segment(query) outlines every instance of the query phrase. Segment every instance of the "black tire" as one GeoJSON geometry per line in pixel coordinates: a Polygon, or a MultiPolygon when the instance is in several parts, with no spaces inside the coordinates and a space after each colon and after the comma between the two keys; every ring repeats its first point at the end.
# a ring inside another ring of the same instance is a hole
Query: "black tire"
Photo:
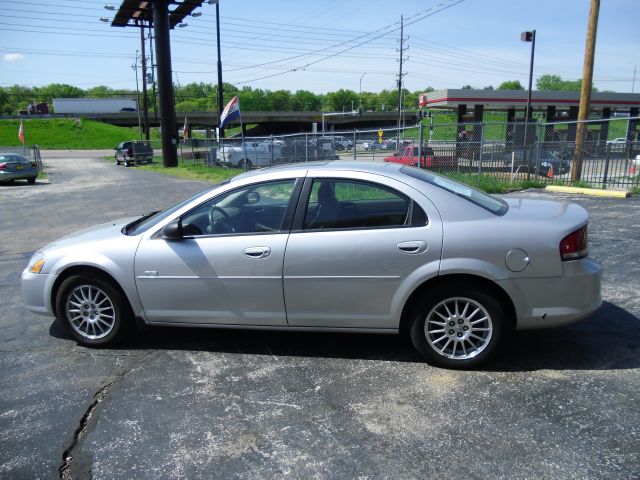
{"type": "Polygon", "coordinates": [[[417,351],[432,365],[452,369],[468,369],[477,367],[486,361],[496,350],[508,332],[505,309],[487,290],[472,284],[460,283],[437,286],[415,305],[411,312],[412,323],[410,329],[411,340],[417,351]]]}
{"type": "Polygon", "coordinates": [[[115,156],[114,154],[115,162],[116,166],[119,166],[121,163],[118,159],[117,153],[115,156]]]}
{"type": "Polygon", "coordinates": [[[112,282],[101,276],[79,274],[71,276],[63,281],[58,291],[56,302],[56,310],[59,318],[68,333],[81,345],[89,347],[102,347],[115,344],[125,336],[133,322],[130,306],[119,290],[113,286],[112,282]]]}
{"type": "Polygon", "coordinates": [[[252,162],[251,161],[247,159],[242,159],[238,164],[239,168],[243,169],[244,170],[251,170],[252,166],[252,162]]]}
{"type": "Polygon", "coordinates": [[[27,178],[28,185],[29,184],[35,184],[36,182],[36,177],[31,177],[27,178]]]}

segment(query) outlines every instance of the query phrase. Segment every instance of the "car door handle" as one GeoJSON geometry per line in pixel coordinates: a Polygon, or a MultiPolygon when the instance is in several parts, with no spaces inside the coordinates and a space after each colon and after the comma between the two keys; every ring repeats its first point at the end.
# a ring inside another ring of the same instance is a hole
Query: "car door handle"
{"type": "Polygon", "coordinates": [[[427,250],[427,246],[426,242],[422,241],[408,241],[402,242],[397,244],[397,248],[403,253],[412,254],[419,254],[424,252],[427,250]]]}
{"type": "Polygon", "coordinates": [[[244,249],[244,255],[250,258],[257,259],[265,258],[269,256],[271,252],[270,247],[249,247],[244,249]]]}

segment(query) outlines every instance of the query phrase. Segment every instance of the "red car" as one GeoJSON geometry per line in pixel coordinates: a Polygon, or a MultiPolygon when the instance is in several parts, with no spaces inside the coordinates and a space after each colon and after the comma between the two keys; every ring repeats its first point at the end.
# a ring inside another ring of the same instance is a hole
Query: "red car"
{"type": "Polygon", "coordinates": [[[458,159],[456,156],[436,155],[432,147],[424,147],[422,153],[422,157],[419,163],[419,157],[418,146],[414,145],[409,145],[396,152],[391,156],[383,158],[385,162],[399,163],[412,166],[419,166],[422,168],[458,168],[458,159]]]}

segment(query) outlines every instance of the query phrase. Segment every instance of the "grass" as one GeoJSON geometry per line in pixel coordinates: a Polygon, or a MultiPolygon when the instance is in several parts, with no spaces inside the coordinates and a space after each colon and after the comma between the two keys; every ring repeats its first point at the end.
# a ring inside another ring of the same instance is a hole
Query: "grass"
{"type": "Polygon", "coordinates": [[[510,178],[504,177],[453,172],[438,172],[442,175],[453,179],[457,181],[471,186],[490,194],[503,193],[533,188],[544,188],[547,183],[532,179],[528,180],[524,179],[516,179],[512,182],[510,178]]]}
{"type": "MultiPolygon", "coordinates": [[[[24,119],[25,143],[29,145],[37,144],[41,149],[101,149],[114,148],[120,142],[139,138],[138,128],[119,127],[105,123],[81,119],[24,119]]],[[[20,120],[0,120],[0,145],[6,147],[17,147],[21,145],[18,135],[20,120]]]]}
{"type": "Polygon", "coordinates": [[[179,162],[178,167],[172,168],[167,168],[162,165],[161,159],[159,163],[155,156],[153,164],[137,166],[138,169],[160,173],[184,179],[207,181],[213,183],[217,183],[237,175],[244,172],[243,170],[230,168],[226,169],[219,167],[211,167],[200,164],[194,164],[190,162],[179,162]]]}

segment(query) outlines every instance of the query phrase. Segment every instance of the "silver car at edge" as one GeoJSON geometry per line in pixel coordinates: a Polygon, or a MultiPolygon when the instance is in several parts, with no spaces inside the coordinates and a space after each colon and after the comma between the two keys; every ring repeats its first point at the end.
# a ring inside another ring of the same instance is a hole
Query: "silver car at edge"
{"type": "Polygon", "coordinates": [[[600,306],[601,265],[587,256],[587,210],[573,203],[517,198],[500,199],[427,171],[401,165],[335,161],[319,164],[297,164],[245,173],[157,213],[92,227],[54,242],[35,253],[21,276],[23,300],[30,311],[58,317],[75,340],[85,346],[105,346],[122,338],[134,321],[149,325],[354,332],[408,333],[415,348],[432,364],[452,368],[476,367],[507,341],[510,330],[558,326],[582,319],[600,306]]]}

